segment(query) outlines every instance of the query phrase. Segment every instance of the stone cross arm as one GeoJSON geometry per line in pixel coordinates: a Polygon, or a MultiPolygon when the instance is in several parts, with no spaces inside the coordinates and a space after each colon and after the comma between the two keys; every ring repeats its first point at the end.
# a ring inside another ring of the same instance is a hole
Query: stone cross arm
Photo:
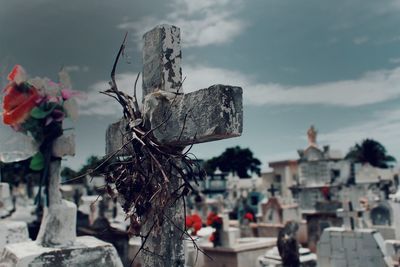
{"type": "Polygon", "coordinates": [[[337,216],[343,218],[343,226],[344,228],[350,230],[354,230],[357,226],[358,228],[358,218],[362,216],[362,212],[363,211],[359,210],[358,211],[353,209],[353,206],[351,201],[344,201],[343,204],[343,208],[341,209],[337,209],[337,216]]]}
{"type": "MultiPolygon", "coordinates": [[[[183,95],[179,95],[161,90],[151,93],[145,97],[143,110],[145,115],[145,121],[148,129],[156,128],[153,133],[158,142],[165,144],[176,146],[182,146],[240,136],[242,132],[243,124],[242,99],[242,88],[238,87],[223,85],[213,85],[211,87],[183,95]]],[[[111,153],[121,147],[126,140],[123,140],[123,134],[125,131],[126,121],[122,120],[109,126],[107,133],[107,153],[111,153]]]]}

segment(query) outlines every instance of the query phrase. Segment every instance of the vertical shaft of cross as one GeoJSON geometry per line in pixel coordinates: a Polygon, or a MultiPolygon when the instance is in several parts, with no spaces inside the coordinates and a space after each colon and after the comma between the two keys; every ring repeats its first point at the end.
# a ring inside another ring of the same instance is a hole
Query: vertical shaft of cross
{"type": "Polygon", "coordinates": [[[355,210],[354,209],[351,201],[344,201],[343,203],[343,207],[342,209],[338,209],[337,212],[338,217],[342,217],[343,219],[343,227],[346,229],[352,230],[356,229],[357,226],[358,228],[358,219],[360,215],[360,212],[355,210]]]}
{"type": "MultiPolygon", "coordinates": [[[[148,32],[144,36],[143,63],[143,83],[142,87],[144,99],[148,95],[158,90],[173,93],[182,92],[181,83],[181,66],[180,29],[174,26],[162,25],[148,32]]],[[[154,227],[152,222],[146,223],[144,226],[145,233],[150,231],[153,227],[153,231],[148,238],[146,248],[144,255],[144,263],[145,267],[156,267],[169,266],[184,267],[184,255],[182,234],[180,229],[184,229],[183,202],[179,200],[168,207],[164,210],[164,220],[162,228],[154,227]]],[[[168,188],[168,194],[171,195],[180,186],[180,178],[172,177],[178,173],[171,173],[170,182],[167,184],[168,188]]]]}
{"type": "Polygon", "coordinates": [[[51,162],[49,168],[49,181],[48,185],[49,203],[50,206],[56,205],[61,203],[62,199],[62,198],[60,190],[60,175],[61,163],[61,159],[56,159],[51,162]]]}
{"type": "Polygon", "coordinates": [[[181,59],[182,57],[180,43],[180,28],[170,25],[161,25],[143,35],[144,40],[143,57],[143,70],[142,81],[143,98],[147,95],[158,90],[169,92],[178,92],[182,93],[182,80],[181,59]]]}
{"type": "Polygon", "coordinates": [[[60,190],[60,180],[61,158],[66,155],[75,155],[74,135],[70,136],[62,136],[55,140],[51,151],[52,155],[56,159],[50,162],[48,177],[49,176],[48,186],[49,204],[45,209],[36,242],[42,246],[47,247],[60,247],[71,246],[75,242],[76,234],[76,206],[74,203],[63,200],[60,190]]]}

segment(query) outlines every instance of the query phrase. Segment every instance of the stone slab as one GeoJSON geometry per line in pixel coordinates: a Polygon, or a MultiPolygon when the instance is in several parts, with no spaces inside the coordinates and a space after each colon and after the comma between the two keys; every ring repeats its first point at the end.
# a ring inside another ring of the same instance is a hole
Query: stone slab
{"type": "Polygon", "coordinates": [[[0,252],[6,245],[10,244],[22,242],[30,240],[28,230],[27,223],[25,222],[11,221],[7,220],[4,220],[0,221],[0,252]]]}
{"type": "Polygon", "coordinates": [[[90,236],[81,236],[83,237],[78,237],[74,245],[67,248],[52,248],[40,246],[35,242],[31,241],[15,244],[7,245],[2,252],[0,259],[0,267],[38,267],[47,266],[68,267],[72,266],[77,267],[87,267],[91,266],[102,267],[123,267],[122,263],[114,247],[110,244],[102,241],[90,236]]]}
{"type": "Polygon", "coordinates": [[[206,254],[212,258],[204,257],[204,266],[211,267],[221,267],[226,266],[233,267],[254,266],[258,266],[258,257],[264,255],[266,250],[270,249],[276,245],[276,238],[248,238],[244,239],[239,239],[236,246],[232,248],[216,247],[202,247],[206,254]]]}

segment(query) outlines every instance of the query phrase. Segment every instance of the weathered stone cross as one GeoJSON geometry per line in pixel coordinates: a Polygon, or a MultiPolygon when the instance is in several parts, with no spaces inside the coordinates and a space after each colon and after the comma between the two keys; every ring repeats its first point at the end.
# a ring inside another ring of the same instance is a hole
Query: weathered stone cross
{"type": "Polygon", "coordinates": [[[347,230],[354,230],[357,226],[358,228],[358,220],[361,215],[361,211],[357,211],[353,209],[353,206],[351,201],[347,201],[343,202],[343,208],[341,209],[337,209],[337,214],[338,216],[343,218],[343,227],[347,230]]]}
{"type": "Polygon", "coordinates": [[[73,203],[62,199],[60,188],[60,179],[61,157],[68,155],[74,156],[75,150],[74,136],[72,135],[67,136],[63,135],[55,140],[52,149],[52,156],[57,158],[50,163],[48,191],[49,195],[49,205],[44,214],[37,238],[36,242],[45,247],[66,247],[71,246],[74,244],[76,237],[76,205],[73,203]]]}
{"type": "Polygon", "coordinates": [[[266,190],[271,193],[271,197],[275,197],[275,193],[280,190],[276,189],[278,188],[275,188],[274,184],[272,182],[269,189],[266,190]]]}
{"type": "MultiPolygon", "coordinates": [[[[242,88],[225,85],[216,85],[183,95],[182,82],[180,36],[180,28],[169,25],[161,25],[148,32],[144,36],[143,61],[143,111],[146,128],[152,129],[161,124],[153,133],[158,142],[179,148],[183,148],[188,145],[240,136],[242,131],[243,123],[242,100],[242,88]]],[[[181,233],[173,224],[184,227],[183,211],[181,207],[171,207],[166,215],[173,219],[175,223],[165,220],[161,235],[151,237],[147,240],[149,249],[159,255],[144,256],[145,266],[184,266],[183,242],[181,233]]],[[[111,125],[107,130],[106,139],[106,154],[112,153],[121,147],[127,141],[122,137],[125,130],[126,122],[121,121],[111,125]]]]}

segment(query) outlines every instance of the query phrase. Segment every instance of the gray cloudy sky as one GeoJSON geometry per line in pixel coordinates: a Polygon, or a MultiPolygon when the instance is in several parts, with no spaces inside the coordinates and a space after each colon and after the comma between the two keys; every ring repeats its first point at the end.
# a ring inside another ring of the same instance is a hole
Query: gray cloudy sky
{"type": "MultiPolygon", "coordinates": [[[[129,30],[128,59],[121,62],[118,68],[120,89],[131,90],[137,72],[141,71],[141,35],[159,23],[170,23],[181,27],[183,50],[183,75],[187,77],[183,88],[187,92],[221,83],[242,86],[244,91],[244,132],[242,137],[208,144],[197,145],[193,150],[198,157],[206,158],[218,155],[228,146],[238,145],[250,148],[265,165],[269,161],[296,157],[296,149],[306,147],[305,131],[313,123],[319,131],[319,143],[346,152],[349,147],[367,137],[374,138],[386,146],[389,153],[400,159],[400,0],[342,0],[332,1],[310,0],[182,0],[160,1],[104,0],[91,1],[29,0],[0,0],[0,70],[2,78],[16,64],[21,64],[33,76],[47,76],[54,79],[61,66],[65,66],[70,73],[75,88],[87,93],[87,100],[81,104],[81,117],[75,125],[78,146],[76,157],[64,163],[78,168],[90,154],[103,155],[105,127],[121,116],[121,109],[111,100],[97,92],[107,88],[107,82],[114,58],[125,32],[129,30]]],[[[0,138],[7,138],[12,132],[1,125],[0,138]]]]}

